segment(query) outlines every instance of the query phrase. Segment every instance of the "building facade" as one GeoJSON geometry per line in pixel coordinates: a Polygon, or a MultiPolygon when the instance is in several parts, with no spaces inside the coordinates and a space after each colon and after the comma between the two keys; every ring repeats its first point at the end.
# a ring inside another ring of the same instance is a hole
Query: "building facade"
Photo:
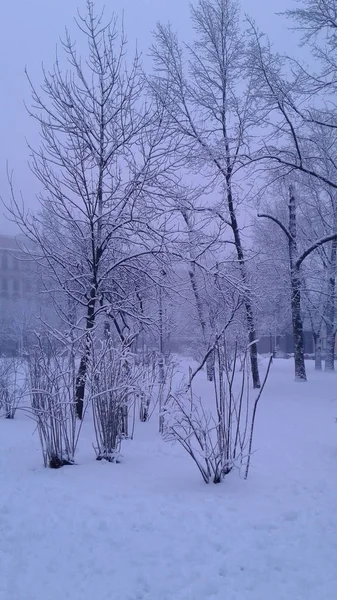
{"type": "Polygon", "coordinates": [[[24,253],[20,247],[20,240],[14,237],[0,234],[0,295],[1,299],[10,301],[25,300],[29,301],[33,293],[37,291],[36,279],[34,276],[34,271],[32,263],[24,253]]]}
{"type": "Polygon", "coordinates": [[[37,313],[37,308],[39,300],[39,291],[38,279],[35,265],[23,251],[20,246],[20,238],[0,234],[0,355],[15,355],[22,349],[28,334],[34,322],[33,315],[37,313]]]}

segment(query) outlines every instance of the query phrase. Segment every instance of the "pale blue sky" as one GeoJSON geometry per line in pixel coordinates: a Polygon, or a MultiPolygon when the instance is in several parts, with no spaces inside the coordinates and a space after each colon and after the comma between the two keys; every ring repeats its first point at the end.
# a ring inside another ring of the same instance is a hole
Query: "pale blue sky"
{"type": "MultiPolygon", "coordinates": [[[[29,104],[30,97],[24,71],[26,65],[34,82],[38,84],[41,80],[41,61],[47,66],[52,65],[58,40],[66,24],[71,31],[74,27],[73,17],[78,7],[84,6],[84,0],[8,0],[1,5],[2,29],[0,41],[0,195],[6,198],[8,191],[6,172],[6,160],[14,171],[16,186],[22,190],[26,203],[33,208],[35,204],[34,196],[39,187],[27,166],[28,154],[25,138],[32,142],[36,139],[36,123],[28,117],[24,104],[24,100],[29,104]]],[[[109,2],[97,1],[97,7],[105,4],[108,15],[114,10],[118,15],[124,10],[125,26],[130,45],[134,45],[136,38],[139,47],[145,55],[151,42],[151,34],[158,20],[165,22],[170,20],[182,38],[190,33],[189,14],[189,0],[116,0],[109,2]]],[[[282,18],[275,16],[275,12],[294,6],[294,0],[241,0],[242,11],[251,14],[261,29],[269,35],[278,50],[290,52],[295,49],[295,35],[288,31],[286,22],[282,18]]],[[[5,221],[0,207],[0,231],[4,233],[13,231],[13,226],[5,221]]]]}

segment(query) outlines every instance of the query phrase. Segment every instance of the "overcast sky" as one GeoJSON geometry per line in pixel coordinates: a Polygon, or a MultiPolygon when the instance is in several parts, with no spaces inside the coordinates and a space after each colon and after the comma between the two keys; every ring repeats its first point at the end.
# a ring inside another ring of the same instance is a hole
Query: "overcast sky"
{"type": "MultiPolygon", "coordinates": [[[[6,162],[14,172],[16,186],[21,189],[26,203],[31,207],[36,206],[35,195],[38,190],[38,185],[27,167],[28,153],[26,138],[33,143],[37,138],[36,123],[28,117],[24,104],[25,100],[29,105],[30,95],[24,73],[25,65],[33,81],[37,84],[41,81],[41,63],[51,67],[54,58],[56,45],[67,24],[70,31],[74,30],[73,17],[77,9],[85,6],[85,0],[7,0],[1,3],[2,29],[0,39],[0,195],[4,198],[9,195],[6,174],[6,162]]],[[[107,15],[114,11],[119,14],[124,10],[125,29],[130,43],[137,41],[139,47],[145,55],[151,42],[151,32],[155,27],[157,21],[171,21],[175,29],[179,31],[180,37],[189,36],[190,29],[189,18],[189,0],[114,0],[110,2],[99,0],[95,4],[100,7],[105,3],[107,15]]],[[[284,19],[275,15],[276,11],[281,11],[294,5],[294,0],[241,0],[242,10],[250,14],[256,21],[260,28],[269,35],[277,50],[290,52],[296,49],[294,34],[287,29],[287,24],[284,19]]],[[[0,206],[0,233],[12,233],[16,229],[3,218],[3,210],[0,206]]]]}

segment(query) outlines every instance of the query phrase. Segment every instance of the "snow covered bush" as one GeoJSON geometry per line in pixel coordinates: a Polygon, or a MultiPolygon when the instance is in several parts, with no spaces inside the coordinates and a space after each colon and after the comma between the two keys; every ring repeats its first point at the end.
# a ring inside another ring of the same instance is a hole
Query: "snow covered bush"
{"type": "Polygon", "coordinates": [[[100,348],[94,350],[90,368],[90,392],[96,441],[95,451],[97,460],[106,460],[110,462],[119,462],[122,440],[128,437],[128,419],[129,407],[134,401],[134,392],[139,372],[134,369],[132,356],[128,351],[113,347],[112,343],[109,338],[100,348]]]}
{"type": "Polygon", "coordinates": [[[81,428],[81,421],[78,421],[76,413],[76,398],[75,389],[76,375],[75,354],[73,348],[59,349],[50,344],[47,353],[39,339],[39,344],[31,354],[28,362],[29,366],[29,375],[31,406],[30,414],[36,422],[41,444],[44,465],[53,468],[59,468],[65,465],[73,465],[75,460],[75,454],[81,428]]]}
{"type": "Polygon", "coordinates": [[[171,395],[170,399],[165,409],[164,418],[164,428],[163,432],[164,438],[168,441],[178,441],[196,464],[200,472],[205,483],[209,483],[212,479],[214,483],[220,483],[223,473],[223,467],[220,450],[215,432],[216,428],[216,422],[210,411],[205,411],[201,398],[194,395],[191,390],[189,399],[186,390],[179,393],[171,395]]]}
{"type": "Polygon", "coordinates": [[[140,367],[139,387],[136,396],[139,403],[139,417],[141,422],[146,422],[150,419],[157,407],[159,407],[159,429],[162,433],[162,416],[163,410],[171,394],[172,382],[176,369],[176,363],[172,357],[168,357],[164,359],[161,355],[155,352],[151,352],[143,355],[140,367]]]}
{"type": "Polygon", "coordinates": [[[255,399],[250,398],[252,394],[249,378],[248,351],[241,358],[235,349],[232,370],[229,369],[224,350],[226,347],[219,338],[213,348],[215,363],[212,401],[207,405],[194,391],[194,379],[208,360],[206,355],[200,366],[190,375],[188,386],[176,393],[171,395],[164,412],[164,438],[168,441],[179,442],[197,466],[205,483],[218,483],[235,468],[243,469],[245,478],[248,477],[257,405],[263,391],[269,372],[271,362],[270,358],[261,388],[256,393],[255,399]]]}
{"type": "Polygon", "coordinates": [[[153,411],[150,411],[150,406],[154,393],[155,388],[158,384],[159,372],[157,357],[155,352],[149,352],[142,355],[141,366],[141,374],[139,382],[139,389],[136,394],[136,397],[139,403],[139,418],[141,422],[145,422],[149,420],[153,411]]]}
{"type": "Polygon", "coordinates": [[[16,411],[22,402],[27,390],[27,386],[26,365],[21,359],[14,357],[11,358],[1,359],[0,364],[0,411],[2,411],[6,419],[14,419],[16,411]]]}

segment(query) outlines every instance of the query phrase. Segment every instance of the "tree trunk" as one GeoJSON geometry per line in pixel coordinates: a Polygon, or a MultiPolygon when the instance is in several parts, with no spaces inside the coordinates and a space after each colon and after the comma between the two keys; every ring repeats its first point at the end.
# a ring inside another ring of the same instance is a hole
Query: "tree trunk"
{"type": "Polygon", "coordinates": [[[291,274],[291,296],[292,318],[294,349],[295,375],[295,380],[305,381],[307,380],[306,373],[304,355],[304,350],[303,327],[301,312],[301,288],[300,279],[298,274],[296,271],[291,274]]]}
{"type": "Polygon", "coordinates": [[[78,418],[82,421],[83,415],[83,411],[85,388],[86,378],[88,358],[87,350],[81,358],[79,367],[76,379],[76,410],[78,418]]]}
{"type": "Polygon", "coordinates": [[[160,375],[159,376],[160,382],[164,382],[165,375],[164,374],[164,351],[165,353],[164,346],[164,326],[163,303],[163,292],[160,284],[159,291],[159,353],[160,357],[159,362],[159,371],[160,375]]]}
{"type": "Polygon", "coordinates": [[[214,380],[215,368],[215,358],[214,351],[212,351],[209,355],[206,362],[206,366],[207,380],[211,382],[214,380]]]}
{"type": "Polygon", "coordinates": [[[329,371],[330,372],[334,371],[334,365],[335,343],[335,331],[333,327],[332,328],[329,322],[329,326],[327,323],[326,347],[325,367],[325,371],[329,371]]]}
{"type": "Polygon", "coordinates": [[[321,334],[319,333],[315,333],[313,334],[315,346],[315,370],[321,371],[322,369],[322,343],[321,334]]]}
{"type": "Polygon", "coordinates": [[[325,369],[327,371],[334,371],[335,339],[335,278],[336,266],[337,242],[335,239],[332,243],[330,260],[328,270],[329,268],[328,279],[328,292],[326,314],[326,346],[325,369]]]}
{"type": "Polygon", "coordinates": [[[303,381],[307,381],[304,356],[304,349],[303,326],[301,311],[301,282],[299,270],[296,264],[297,256],[297,233],[296,210],[296,199],[292,187],[289,190],[289,257],[291,285],[291,299],[292,321],[294,348],[295,376],[295,380],[303,381]]]}
{"type": "Polygon", "coordinates": [[[90,298],[87,309],[86,328],[86,344],[84,353],[81,358],[77,374],[75,386],[76,402],[76,410],[78,418],[82,420],[83,416],[83,412],[85,389],[89,359],[91,350],[91,344],[90,333],[93,328],[95,319],[96,290],[93,286],[90,294],[90,298]]]}
{"type": "Polygon", "coordinates": [[[231,185],[231,171],[229,171],[226,178],[227,182],[227,199],[231,223],[231,227],[233,232],[235,245],[240,269],[241,277],[244,289],[244,303],[246,316],[246,320],[248,332],[249,346],[251,367],[253,384],[253,388],[260,388],[260,382],[258,364],[258,353],[257,349],[255,321],[254,316],[250,290],[247,278],[247,271],[238,223],[234,207],[231,185]]]}

